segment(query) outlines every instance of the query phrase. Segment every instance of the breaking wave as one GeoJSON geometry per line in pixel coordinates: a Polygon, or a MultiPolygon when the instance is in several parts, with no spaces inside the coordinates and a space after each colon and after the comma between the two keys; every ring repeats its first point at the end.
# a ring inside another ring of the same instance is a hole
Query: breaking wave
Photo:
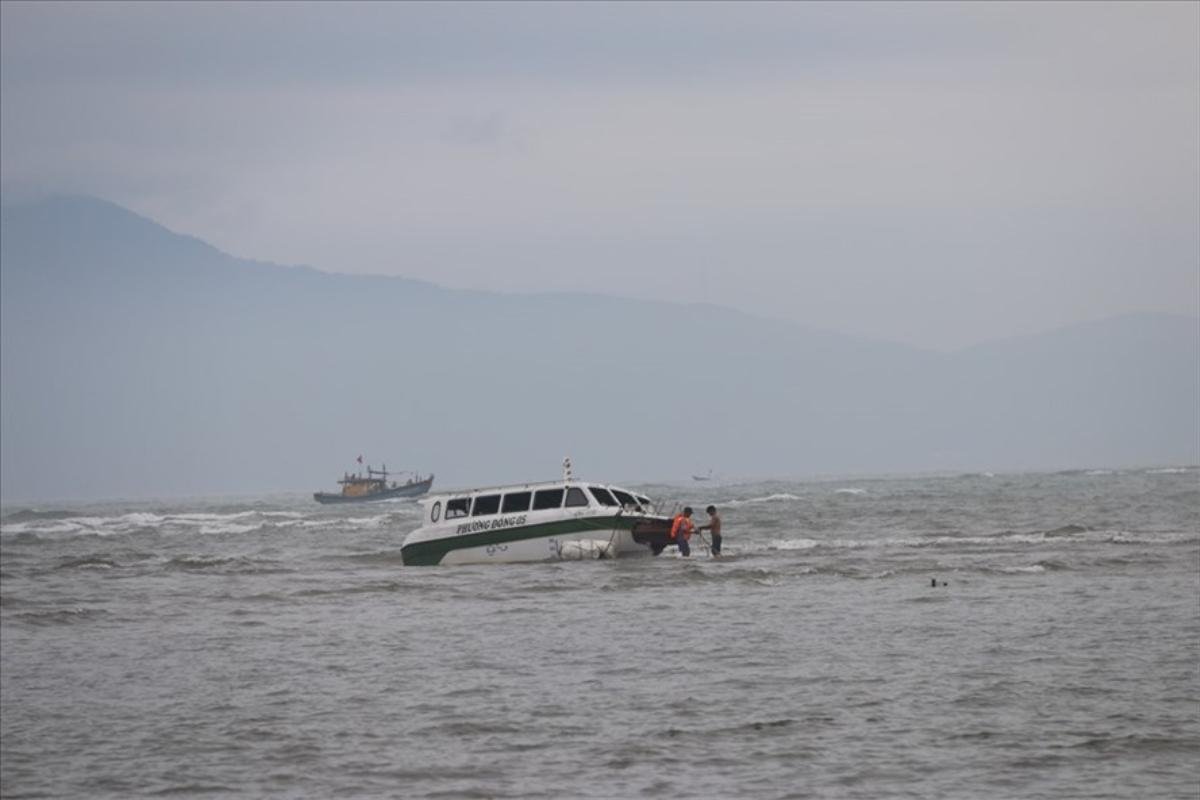
{"type": "Polygon", "coordinates": [[[165,535],[242,535],[268,531],[318,529],[379,529],[411,523],[416,513],[394,511],[366,516],[329,516],[318,512],[312,514],[290,511],[243,511],[228,513],[185,512],[181,513],[160,513],[137,511],[111,516],[62,511],[49,512],[22,510],[5,516],[0,524],[0,534],[16,536],[23,534],[51,538],[78,536],[115,536],[147,533],[165,535]]]}
{"type": "Polygon", "coordinates": [[[795,501],[800,499],[797,495],[786,493],[777,493],[769,495],[744,499],[738,499],[726,501],[720,504],[727,507],[736,507],[751,504],[776,502],[795,501]]]}
{"type": "Polygon", "coordinates": [[[287,573],[295,570],[282,566],[278,561],[245,557],[229,557],[210,555],[187,555],[170,558],[165,565],[168,570],[195,572],[210,571],[224,573],[263,574],[287,573]]]}
{"type": "Polygon", "coordinates": [[[781,551],[812,550],[860,550],[898,548],[929,549],[976,546],[1060,544],[1073,542],[1088,543],[1135,544],[1150,546],[1165,546],[1200,543],[1200,533],[1133,533],[1122,531],[1093,531],[1074,525],[1075,530],[1069,533],[1053,532],[1020,533],[1006,532],[994,535],[980,536],[883,537],[874,539],[850,539],[846,538],[816,539],[805,537],[775,539],[762,544],[747,542],[738,546],[741,551],[755,549],[781,551]]]}
{"type": "Polygon", "coordinates": [[[52,510],[22,509],[0,517],[0,522],[7,524],[48,520],[64,520],[84,516],[82,512],[62,510],[52,510]]]}

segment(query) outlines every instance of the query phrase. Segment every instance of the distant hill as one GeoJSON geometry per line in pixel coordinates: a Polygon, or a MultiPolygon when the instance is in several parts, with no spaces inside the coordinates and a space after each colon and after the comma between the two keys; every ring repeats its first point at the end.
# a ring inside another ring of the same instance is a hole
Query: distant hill
{"type": "Polygon", "coordinates": [[[1200,320],[1140,314],[945,354],[816,331],[723,308],[577,294],[518,295],[456,291],[401,278],[348,276],[237,259],[106,202],[82,197],[3,208],[0,230],[0,496],[5,500],[327,489],[359,452],[374,464],[435,470],[441,485],[554,477],[562,456],[571,453],[581,474],[618,480],[681,479],[711,465],[723,474],[753,476],[948,470],[992,470],[1200,462],[1200,320]]]}

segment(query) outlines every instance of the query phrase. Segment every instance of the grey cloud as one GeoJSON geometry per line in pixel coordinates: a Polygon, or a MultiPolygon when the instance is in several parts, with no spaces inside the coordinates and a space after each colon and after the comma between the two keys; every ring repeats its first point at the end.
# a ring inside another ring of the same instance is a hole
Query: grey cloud
{"type": "Polygon", "coordinates": [[[456,286],[526,291],[573,288],[719,302],[833,328],[946,348],[1125,311],[1195,312],[1200,292],[1200,53],[1196,4],[388,4],[34,5],[3,3],[0,171],[6,192],[29,187],[99,194],[240,255],[344,271],[399,273],[456,286]]]}

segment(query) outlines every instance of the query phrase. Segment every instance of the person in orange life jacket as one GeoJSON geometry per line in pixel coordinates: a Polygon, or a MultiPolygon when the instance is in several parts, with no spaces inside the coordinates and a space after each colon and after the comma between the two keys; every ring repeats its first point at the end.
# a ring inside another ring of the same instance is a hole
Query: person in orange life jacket
{"type": "Polygon", "coordinates": [[[682,512],[674,517],[669,538],[675,541],[681,554],[685,557],[690,556],[690,549],[689,540],[694,531],[694,524],[691,520],[692,512],[691,507],[685,507],[682,512]]]}

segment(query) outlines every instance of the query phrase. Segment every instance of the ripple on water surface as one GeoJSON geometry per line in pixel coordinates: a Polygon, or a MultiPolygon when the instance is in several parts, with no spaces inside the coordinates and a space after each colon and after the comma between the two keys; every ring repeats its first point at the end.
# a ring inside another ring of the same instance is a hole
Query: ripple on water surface
{"type": "Polygon", "coordinates": [[[1200,663],[1200,471],[1082,470],[1053,475],[986,475],[683,487],[661,500],[723,509],[728,558],[712,559],[698,538],[695,557],[460,568],[404,568],[399,554],[404,535],[419,524],[419,506],[349,510],[318,507],[307,498],[10,509],[0,516],[0,687],[0,795],[78,797],[165,794],[404,797],[1194,797],[1200,777],[1195,663],[1200,663]]]}

